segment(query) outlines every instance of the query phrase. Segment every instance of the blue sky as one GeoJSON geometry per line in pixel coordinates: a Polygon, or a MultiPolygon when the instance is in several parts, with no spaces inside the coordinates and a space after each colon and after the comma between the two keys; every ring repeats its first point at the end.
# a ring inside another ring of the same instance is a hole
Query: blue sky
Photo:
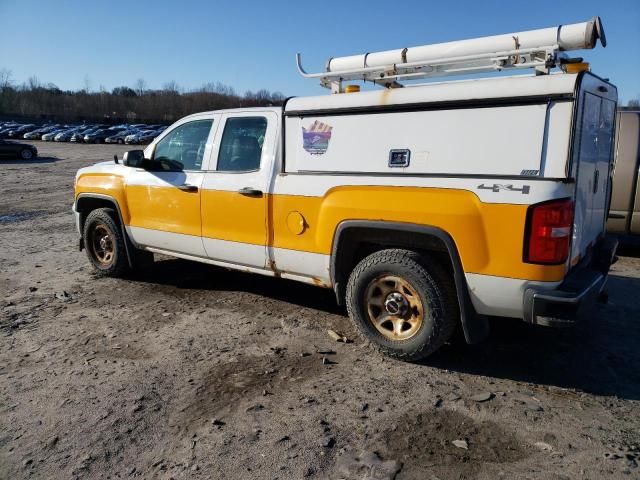
{"type": "Polygon", "coordinates": [[[467,1],[324,1],[231,1],[197,0],[138,2],[132,0],[74,1],[0,0],[0,67],[11,70],[15,81],[21,83],[34,74],[43,82],[51,82],[64,89],[82,89],[87,77],[93,90],[124,85],[133,86],[137,78],[144,78],[151,89],[173,80],[186,89],[196,88],[207,82],[219,81],[234,87],[239,92],[264,88],[291,96],[323,93],[315,80],[305,80],[298,75],[295,65],[295,52],[302,52],[306,70],[320,71],[328,57],[382,50],[497,34],[583,21],[595,15],[602,16],[609,46],[581,53],[599,75],[610,78],[618,87],[622,102],[640,97],[640,0],[603,0],[467,1]]]}

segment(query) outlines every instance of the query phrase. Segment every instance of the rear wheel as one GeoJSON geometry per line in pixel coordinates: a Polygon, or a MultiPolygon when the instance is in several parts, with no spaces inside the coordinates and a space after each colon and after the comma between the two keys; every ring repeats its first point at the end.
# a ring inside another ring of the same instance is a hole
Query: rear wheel
{"type": "Polygon", "coordinates": [[[390,356],[409,361],[418,361],[437,351],[453,334],[459,318],[456,295],[452,277],[438,262],[426,258],[411,250],[389,249],[376,252],[363,259],[351,273],[347,286],[346,299],[347,309],[354,324],[364,338],[377,349],[390,356]]]}
{"type": "Polygon", "coordinates": [[[106,208],[100,208],[90,212],[84,224],[83,237],[87,255],[96,272],[101,276],[121,277],[130,270],[126,255],[125,240],[120,227],[115,219],[115,210],[106,208]]]}
{"type": "Polygon", "coordinates": [[[27,148],[21,150],[20,155],[21,159],[25,160],[29,160],[33,158],[34,155],[32,150],[27,148]]]}

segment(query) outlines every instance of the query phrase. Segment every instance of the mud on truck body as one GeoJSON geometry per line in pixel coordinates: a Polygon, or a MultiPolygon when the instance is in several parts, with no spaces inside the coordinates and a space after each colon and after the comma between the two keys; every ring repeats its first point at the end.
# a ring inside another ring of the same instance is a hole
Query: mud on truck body
{"type": "Polygon", "coordinates": [[[224,110],[191,115],[173,124],[145,150],[127,152],[122,161],[105,162],[77,171],[74,209],[80,240],[98,274],[121,276],[145,263],[156,253],[333,288],[361,335],[385,354],[409,360],[421,359],[441,347],[460,323],[468,343],[480,342],[488,332],[487,316],[513,317],[539,325],[569,325],[601,293],[616,245],[603,234],[610,194],[612,147],[617,91],[609,82],[589,72],[586,65],[562,52],[593,47],[605,37],[598,17],[588,23],[330,60],[324,73],[306,74],[298,58],[300,72],[334,91],[332,95],[289,99],[283,107],[224,110]],[[403,80],[453,74],[532,68],[535,74],[411,85],[403,80]],[[344,82],[361,78],[382,85],[383,89],[360,92],[344,82]]]}

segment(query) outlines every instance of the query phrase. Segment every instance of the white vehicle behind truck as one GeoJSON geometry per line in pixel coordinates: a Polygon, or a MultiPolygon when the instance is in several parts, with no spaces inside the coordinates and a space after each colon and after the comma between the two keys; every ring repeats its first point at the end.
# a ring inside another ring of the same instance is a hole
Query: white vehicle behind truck
{"type": "Polygon", "coordinates": [[[443,345],[460,324],[469,343],[481,341],[489,331],[486,315],[512,317],[539,325],[571,325],[603,289],[616,244],[603,235],[610,194],[616,87],[592,73],[582,59],[568,57],[566,51],[595,48],[598,39],[605,44],[601,21],[595,18],[587,22],[513,34],[331,59],[324,72],[309,75],[297,60],[301,74],[319,80],[333,95],[289,99],[283,107],[227,110],[194,114],[173,124],[144,150],[129,151],[122,160],[81,169],[76,176],[74,209],[81,243],[98,274],[122,276],[159,253],[256,273],[287,278],[333,289],[364,338],[386,354],[411,361],[425,357],[443,345]],[[414,85],[406,80],[509,70],[532,74],[414,85]],[[366,80],[384,87],[362,93],[347,81],[366,80]]]}

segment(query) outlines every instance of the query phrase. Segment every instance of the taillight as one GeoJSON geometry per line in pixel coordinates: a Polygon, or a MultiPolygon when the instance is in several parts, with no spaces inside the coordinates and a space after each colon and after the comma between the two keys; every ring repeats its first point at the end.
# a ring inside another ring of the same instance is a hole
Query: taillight
{"type": "Polygon", "coordinates": [[[568,258],[572,231],[573,215],[573,201],[569,199],[564,199],[547,202],[529,207],[527,215],[524,261],[529,263],[548,264],[561,264],[568,258]]]}

